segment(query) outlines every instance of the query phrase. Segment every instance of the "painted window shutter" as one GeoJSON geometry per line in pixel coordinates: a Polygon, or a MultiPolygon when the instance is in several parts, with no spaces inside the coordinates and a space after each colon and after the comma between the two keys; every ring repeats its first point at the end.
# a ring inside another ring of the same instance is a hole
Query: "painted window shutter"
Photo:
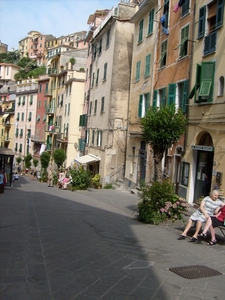
{"type": "Polygon", "coordinates": [[[198,38],[200,38],[204,37],[205,31],[205,27],[206,11],[206,6],[204,6],[200,8],[199,13],[199,21],[198,34],[198,38]]]}
{"type": "Polygon", "coordinates": [[[185,113],[187,109],[187,104],[186,106],[188,97],[188,92],[189,80],[185,80],[187,81],[184,81],[183,91],[182,102],[182,106],[181,108],[184,113],[185,113]]]}
{"type": "Polygon", "coordinates": [[[162,105],[163,107],[166,106],[166,88],[163,88],[162,101],[162,105]]]}
{"type": "Polygon", "coordinates": [[[209,35],[205,37],[204,46],[204,55],[205,55],[215,52],[216,50],[217,33],[217,31],[215,31],[209,35]]]}
{"type": "Polygon", "coordinates": [[[150,102],[150,93],[148,93],[144,96],[146,96],[145,99],[146,99],[145,104],[145,114],[146,114],[149,108],[150,102]]]}
{"type": "Polygon", "coordinates": [[[174,83],[170,84],[168,86],[169,93],[168,98],[168,105],[175,104],[176,88],[176,84],[174,83]]]}
{"type": "Polygon", "coordinates": [[[151,56],[149,53],[146,57],[145,62],[145,76],[149,76],[150,74],[150,64],[151,56]]]}
{"type": "Polygon", "coordinates": [[[199,96],[202,97],[207,97],[207,99],[200,99],[203,100],[206,102],[212,102],[213,94],[214,77],[215,69],[215,62],[202,62],[201,75],[201,82],[199,96]]]}
{"type": "Polygon", "coordinates": [[[149,14],[149,19],[148,30],[148,34],[151,34],[153,31],[154,17],[154,9],[152,9],[149,14]]]}
{"type": "MultiPolygon", "coordinates": [[[[196,83],[194,88],[195,102],[199,101],[198,100],[196,97],[196,93],[199,88],[201,84],[201,74],[202,66],[198,64],[197,63],[196,72],[196,83]]],[[[190,96],[189,97],[190,99],[190,96]]]]}
{"type": "Polygon", "coordinates": [[[153,100],[152,107],[157,107],[157,90],[154,90],[153,95],[153,100]]]}
{"type": "Polygon", "coordinates": [[[139,104],[138,113],[138,117],[141,118],[142,116],[142,107],[143,95],[140,95],[139,98],[139,104]]]}
{"type": "Polygon", "coordinates": [[[217,0],[217,6],[216,21],[216,28],[218,28],[222,27],[223,23],[224,6],[224,0],[217,0]]]}

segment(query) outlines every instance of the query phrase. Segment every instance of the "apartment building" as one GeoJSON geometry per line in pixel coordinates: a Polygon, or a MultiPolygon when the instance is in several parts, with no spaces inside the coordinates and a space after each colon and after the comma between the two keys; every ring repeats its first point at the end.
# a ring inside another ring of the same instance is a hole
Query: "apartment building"
{"type": "Polygon", "coordinates": [[[82,127],[86,127],[86,155],[76,160],[78,164],[88,163],[88,168],[95,173],[99,173],[103,184],[114,181],[118,178],[122,178],[124,174],[125,162],[126,140],[128,114],[127,116],[129,93],[131,64],[133,31],[134,26],[129,21],[134,14],[136,5],[130,3],[126,3],[121,1],[108,14],[105,18],[95,30],[91,39],[90,38],[91,48],[89,54],[92,58],[92,62],[89,68],[87,77],[91,80],[90,91],[86,96],[88,96],[89,102],[88,108],[87,125],[83,122],[82,127]]]}
{"type": "Polygon", "coordinates": [[[16,88],[16,83],[14,79],[14,76],[17,72],[21,68],[13,64],[5,63],[0,63],[0,133],[1,131],[0,139],[0,143],[1,147],[13,149],[14,131],[15,120],[14,117],[15,110],[16,88]]]}
{"type": "Polygon", "coordinates": [[[79,117],[82,112],[82,108],[84,93],[83,94],[84,88],[85,72],[87,49],[75,50],[67,46],[60,45],[60,46],[49,49],[48,54],[47,72],[49,76],[48,92],[46,94],[48,100],[47,100],[45,138],[46,144],[44,149],[51,152],[58,148],[64,149],[67,154],[67,160],[66,165],[69,166],[74,158],[78,156],[77,148],[78,138],[80,136],[79,127],[79,117]],[[71,58],[75,58],[75,64],[71,64],[71,58]]]}
{"type": "Polygon", "coordinates": [[[125,186],[131,188],[139,185],[140,181],[149,181],[146,175],[150,172],[152,161],[147,160],[147,146],[142,137],[140,122],[141,118],[144,117],[147,110],[150,104],[150,99],[152,95],[154,81],[156,48],[158,32],[157,12],[158,8],[158,1],[149,1],[145,0],[140,3],[138,11],[133,16],[130,21],[134,24],[133,53],[132,58],[131,81],[130,87],[129,108],[128,114],[129,118],[127,141],[125,179],[125,186]]]}
{"type": "Polygon", "coordinates": [[[224,1],[220,0],[209,1],[203,0],[195,1],[195,19],[193,51],[191,74],[190,82],[191,90],[189,97],[188,130],[186,140],[186,151],[182,165],[182,174],[180,188],[181,192],[189,202],[196,202],[200,197],[208,194],[211,189],[220,189],[221,196],[224,197],[225,182],[224,172],[225,158],[225,140],[224,136],[225,128],[225,113],[224,109],[225,93],[224,87],[225,69],[225,37],[224,20],[225,16],[224,1]]]}
{"type": "Polygon", "coordinates": [[[34,153],[33,157],[39,160],[41,152],[41,149],[43,149],[45,145],[45,136],[46,122],[47,116],[46,112],[47,106],[47,96],[49,92],[49,76],[47,75],[43,75],[39,76],[38,84],[37,103],[35,119],[36,120],[35,131],[33,135],[31,135],[31,142],[33,142],[33,147],[34,153]]]}
{"type": "Polygon", "coordinates": [[[17,86],[16,97],[15,110],[15,114],[16,122],[15,120],[14,142],[14,146],[15,156],[21,156],[22,160],[29,152],[33,156],[34,152],[33,147],[33,143],[30,137],[35,134],[36,120],[37,95],[38,91],[38,84],[36,79],[29,79],[18,82],[17,86]]]}

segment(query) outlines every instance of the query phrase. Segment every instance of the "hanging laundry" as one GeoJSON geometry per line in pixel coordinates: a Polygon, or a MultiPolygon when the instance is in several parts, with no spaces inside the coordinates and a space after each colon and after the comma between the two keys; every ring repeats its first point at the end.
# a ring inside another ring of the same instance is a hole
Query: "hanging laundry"
{"type": "Polygon", "coordinates": [[[174,6],[173,11],[174,12],[176,13],[180,8],[180,5],[179,7],[178,3],[174,6]]]}
{"type": "Polygon", "coordinates": [[[162,15],[161,19],[160,17],[160,23],[162,24],[163,30],[163,34],[164,32],[167,36],[169,33],[169,31],[167,27],[166,26],[166,15],[162,15]]]}
{"type": "Polygon", "coordinates": [[[181,0],[178,2],[178,6],[181,7],[182,7],[182,6],[185,2],[185,0],[181,0]]]}

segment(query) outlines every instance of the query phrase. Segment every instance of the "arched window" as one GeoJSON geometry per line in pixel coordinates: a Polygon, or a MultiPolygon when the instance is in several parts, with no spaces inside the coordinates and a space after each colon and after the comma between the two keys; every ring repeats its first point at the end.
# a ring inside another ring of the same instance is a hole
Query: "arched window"
{"type": "Polygon", "coordinates": [[[219,79],[218,90],[218,96],[223,96],[224,94],[224,78],[222,75],[219,79]]]}

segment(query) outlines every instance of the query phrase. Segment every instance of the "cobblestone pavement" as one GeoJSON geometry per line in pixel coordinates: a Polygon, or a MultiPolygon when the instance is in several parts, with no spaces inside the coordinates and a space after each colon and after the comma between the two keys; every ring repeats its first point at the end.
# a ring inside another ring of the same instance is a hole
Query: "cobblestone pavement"
{"type": "Polygon", "coordinates": [[[137,196],[122,190],[96,190],[72,192],[58,189],[24,176],[19,178],[12,188],[6,188],[5,193],[0,195],[0,300],[92,300],[96,299],[107,300],[152,300],[225,300],[225,246],[222,236],[219,244],[209,247],[204,240],[197,243],[189,243],[188,239],[178,242],[177,237],[185,225],[180,221],[156,226],[143,224],[137,221],[136,205],[140,200],[137,196]],[[190,266],[191,265],[202,265],[220,271],[223,275],[197,279],[185,279],[168,270],[172,267],[190,266]]]}

